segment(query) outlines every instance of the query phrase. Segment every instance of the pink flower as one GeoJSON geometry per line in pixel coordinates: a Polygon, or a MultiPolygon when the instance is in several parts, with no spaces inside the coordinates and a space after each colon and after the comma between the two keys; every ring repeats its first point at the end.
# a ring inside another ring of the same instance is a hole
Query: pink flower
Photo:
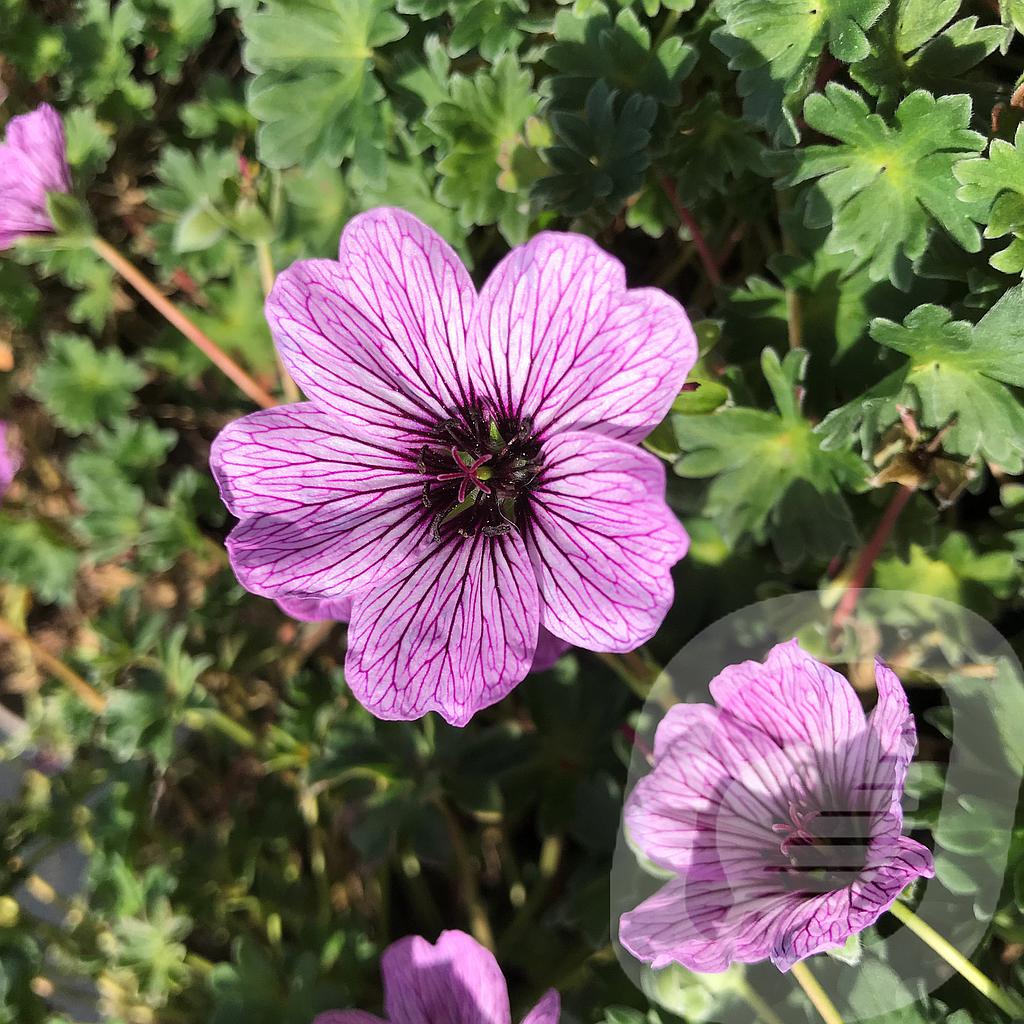
{"type": "Polygon", "coordinates": [[[653,771],[639,782],[626,801],[625,824],[632,841],[651,862],[676,874],[660,891],[620,919],[620,941],[634,956],[658,969],[674,962],[700,972],[719,972],[735,962],[751,963],[769,959],[782,970],[823,949],[842,946],[848,937],[872,924],[912,880],[935,873],[928,849],[902,834],[902,789],[916,743],[915,725],[898,677],[881,663],[876,663],[877,705],[867,718],[848,680],[804,652],[795,640],[773,647],[764,664],[750,661],[725,668],[709,685],[717,706],[682,703],[671,708],[657,730],[653,771]]]}
{"type": "Polygon", "coordinates": [[[697,355],[693,333],[683,308],[658,289],[627,290],[622,265],[583,235],[544,233],[508,254],[478,293],[450,246],[403,210],[379,209],[354,218],[341,237],[340,261],[300,261],[279,276],[266,310],[282,358],[311,401],[255,413],[227,426],[215,443],[210,461],[229,510],[241,520],[227,543],[234,570],[244,587],[274,599],[351,600],[346,678],[355,696],[379,718],[412,719],[434,710],[456,725],[505,696],[528,672],[543,629],[564,643],[601,651],[628,651],[651,638],[673,599],[670,567],[686,553],[687,536],[664,502],[665,475],[661,462],[635,446],[669,409],[697,355]]]}
{"type": "MultiPolygon", "coordinates": [[[[459,931],[444,931],[434,946],[421,937],[407,937],[391,945],[384,953],[381,966],[384,988],[385,1021],[375,1015],[359,1010],[331,1011],[317,1016],[315,1024],[512,1024],[506,981],[493,955],[468,935],[459,931]]],[[[560,997],[554,989],[548,991],[525,1017],[521,1024],[559,1024],[560,997]]]]}
{"type": "Polygon", "coordinates": [[[12,118],[6,128],[6,142],[0,145],[0,250],[8,248],[23,234],[52,234],[54,227],[47,211],[47,194],[51,192],[69,193],[71,185],[63,126],[59,114],[47,103],[30,113],[12,118]]]}
{"type": "Polygon", "coordinates": [[[0,499],[5,494],[20,466],[20,456],[10,441],[8,424],[0,420],[0,499]]]}

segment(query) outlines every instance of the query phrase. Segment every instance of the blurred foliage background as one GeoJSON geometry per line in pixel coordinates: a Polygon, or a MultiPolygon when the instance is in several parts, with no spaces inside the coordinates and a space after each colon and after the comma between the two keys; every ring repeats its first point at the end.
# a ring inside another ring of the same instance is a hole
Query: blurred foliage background
{"type": "MultiPolygon", "coordinates": [[[[295,623],[235,583],[222,546],[229,525],[206,466],[210,440],[248,402],[86,248],[51,239],[22,244],[0,261],[0,417],[12,422],[23,465],[0,510],[0,649],[11,763],[23,767],[0,811],[0,1023],[17,1024],[97,1019],[124,1024],[306,1024],[323,1008],[380,1005],[378,954],[395,937],[459,926],[494,941],[520,1011],[549,984],[562,988],[567,1019],[614,1024],[706,1019],[735,994],[677,974],[664,980],[657,1010],[624,978],[609,949],[608,879],[639,687],[699,629],[756,598],[816,587],[836,596],[852,581],[946,597],[986,616],[1020,649],[1024,537],[1024,168],[1021,0],[574,0],[0,0],[0,120],[49,100],[64,113],[75,180],[107,237],[270,390],[278,369],[261,307],[268,274],[303,256],[332,256],[345,219],[373,205],[403,205],[451,240],[481,281],[504,252],[543,226],[587,232],[624,261],[632,286],[657,285],[680,298],[697,324],[702,354],[689,391],[646,443],[672,465],[669,499],[693,535],[692,553],[677,569],[677,603],[657,638],[625,664],[574,652],[459,731],[437,721],[376,723],[345,692],[343,626],[295,623]],[[55,892],[41,875],[55,850],[82,857],[82,889],[55,892]]],[[[991,975],[1019,983],[1024,942],[1024,828],[1020,828],[984,960],[991,975]]],[[[1000,1018],[956,980],[892,1022],[968,1024],[1000,1018]]],[[[924,808],[939,790],[945,745],[940,714],[920,721],[923,755],[938,766],[917,783],[924,808]]],[[[985,842],[978,833],[947,838],[951,848],[985,842]]],[[[915,707],[926,712],[935,696],[914,691],[915,707]]]]}

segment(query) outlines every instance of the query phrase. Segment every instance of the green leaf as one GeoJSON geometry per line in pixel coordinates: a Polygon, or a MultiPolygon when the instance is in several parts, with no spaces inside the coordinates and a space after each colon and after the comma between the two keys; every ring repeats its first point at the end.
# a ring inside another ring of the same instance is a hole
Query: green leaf
{"type": "Polygon", "coordinates": [[[43,275],[57,275],[69,286],[78,292],[67,309],[67,314],[73,322],[87,324],[97,331],[102,327],[113,308],[115,289],[113,273],[110,267],[99,259],[83,237],[39,236],[21,240],[16,247],[15,254],[20,261],[34,264],[43,275]]]}
{"type": "Polygon", "coordinates": [[[89,180],[104,169],[114,150],[112,125],[99,121],[92,107],[76,107],[64,114],[63,121],[67,145],[67,158],[70,165],[75,171],[75,178],[79,185],[89,180]]]}
{"type": "Polygon", "coordinates": [[[56,534],[52,526],[39,516],[21,520],[6,512],[0,512],[0,577],[4,582],[25,587],[45,603],[70,604],[74,599],[74,582],[79,563],[79,554],[56,534]]]}
{"type": "Polygon", "coordinates": [[[112,5],[106,0],[84,0],[79,6],[80,18],[64,28],[64,42],[70,63],[76,72],[67,78],[66,98],[74,97],[99,106],[103,116],[113,118],[130,118],[152,107],[154,95],[152,86],[134,79],[133,49],[141,40],[142,20],[132,2],[112,5]]]}
{"type": "Polygon", "coordinates": [[[1017,127],[1014,143],[996,138],[991,139],[987,155],[959,161],[952,169],[961,186],[957,194],[963,202],[978,204],[980,208],[976,220],[985,225],[984,238],[1001,238],[1012,234],[1010,244],[992,256],[989,261],[993,267],[1006,273],[1019,274],[1024,272],[1024,171],[1024,123],[1017,127]]]}
{"type": "Polygon", "coordinates": [[[825,246],[828,253],[852,252],[855,266],[866,265],[873,281],[889,280],[906,291],[912,282],[911,265],[924,254],[936,223],[967,251],[977,252],[981,238],[971,218],[972,209],[956,198],[953,165],[965,154],[983,149],[984,137],[968,129],[971,107],[969,96],[934,97],[920,90],[903,99],[896,111],[894,126],[869,111],[860,95],[831,82],[823,94],[810,95],[803,110],[809,126],[840,141],[835,145],[814,145],[793,153],[794,170],[778,184],[782,187],[820,178],[809,197],[805,217],[808,226],[831,227],[825,246]]]}
{"type": "Polygon", "coordinates": [[[144,496],[141,490],[127,480],[116,463],[110,461],[105,455],[92,451],[77,451],[69,461],[68,470],[82,513],[76,520],[76,527],[87,544],[90,556],[97,561],[103,561],[116,557],[129,549],[135,544],[141,528],[140,516],[144,505],[144,496]]]}
{"type": "Polygon", "coordinates": [[[972,68],[996,49],[1005,38],[1005,29],[998,25],[979,25],[976,15],[960,19],[947,26],[961,6],[961,0],[895,0],[877,26],[870,55],[850,69],[851,76],[867,91],[887,104],[894,104],[898,97],[917,87],[923,87],[938,93],[956,92],[956,79],[972,68]]]}
{"type": "Polygon", "coordinates": [[[140,367],[116,349],[97,350],[88,338],[73,334],[57,333],[49,337],[47,358],[36,370],[31,390],[55,420],[66,432],[78,435],[100,423],[109,423],[123,416],[134,403],[134,393],[145,381],[145,375],[140,367]]]}
{"type": "Polygon", "coordinates": [[[214,245],[223,238],[226,230],[224,219],[209,207],[197,204],[185,213],[174,226],[172,245],[176,253],[203,251],[214,245]]]}
{"type": "Polygon", "coordinates": [[[154,171],[160,183],[149,191],[149,204],[165,215],[165,221],[152,226],[151,234],[156,242],[159,261],[168,271],[182,265],[198,283],[203,284],[212,276],[225,276],[233,263],[240,259],[240,247],[226,232],[226,195],[237,182],[239,171],[237,155],[232,150],[203,146],[195,154],[172,146],[166,146],[154,171]]]}
{"type": "Polygon", "coordinates": [[[62,241],[73,240],[87,241],[94,232],[91,216],[88,207],[73,195],[62,192],[49,192],[46,197],[46,208],[57,234],[62,236],[62,241]]]}
{"type": "Polygon", "coordinates": [[[579,215],[595,209],[617,212],[628,197],[640,188],[650,161],[649,146],[657,105],[653,99],[635,94],[621,98],[601,80],[590,90],[583,113],[551,112],[550,119],[555,144],[544,153],[553,173],[536,182],[535,193],[540,202],[571,216],[579,215]]]}
{"type": "Polygon", "coordinates": [[[1010,597],[1020,585],[1020,566],[1011,551],[991,551],[980,554],[964,533],[955,532],[949,534],[933,553],[919,544],[911,544],[907,560],[896,557],[881,559],[875,565],[874,585],[883,589],[902,590],[929,595],[967,607],[985,616],[994,614],[1001,600],[1010,597]]]}
{"type": "Polygon", "coordinates": [[[21,0],[0,0],[0,51],[9,65],[20,70],[27,81],[37,81],[57,71],[67,57],[59,28],[51,24],[36,7],[21,0]]]}
{"type": "Polygon", "coordinates": [[[240,136],[249,136],[255,133],[257,122],[246,107],[240,86],[222,75],[212,73],[204,81],[197,99],[182,106],[179,112],[186,133],[190,138],[213,140],[220,144],[228,144],[240,136]]]}
{"type": "Polygon", "coordinates": [[[447,42],[447,49],[453,57],[458,57],[476,48],[485,60],[494,61],[502,55],[515,53],[522,39],[523,16],[529,12],[528,0],[399,0],[397,7],[399,13],[415,15],[425,20],[447,13],[452,30],[447,42]]]}
{"type": "Polygon", "coordinates": [[[636,93],[651,97],[665,104],[673,104],[679,101],[680,83],[696,62],[697,52],[676,35],[671,35],[653,48],[650,33],[631,10],[621,10],[613,21],[604,5],[596,2],[584,17],[578,10],[561,10],[556,16],[553,29],[554,41],[545,53],[545,59],[557,72],[546,85],[550,92],[553,109],[578,111],[585,106],[596,82],[604,81],[610,89],[626,94],[636,93]]]}
{"type": "Polygon", "coordinates": [[[177,434],[172,430],[160,429],[152,420],[120,418],[113,425],[112,429],[98,428],[90,434],[90,454],[116,467],[134,484],[152,480],[155,471],[162,466],[167,455],[177,442],[177,434]]]}
{"type": "Polygon", "coordinates": [[[1024,33],[1024,0],[999,0],[999,7],[1001,23],[1008,28],[1015,31],[1024,33]]]}
{"type": "Polygon", "coordinates": [[[849,64],[862,59],[870,53],[866,32],[885,10],[888,0],[717,0],[716,9],[726,23],[712,34],[712,42],[729,57],[729,68],[739,72],[738,91],[744,102],[744,117],[766,128],[776,144],[795,144],[800,138],[795,117],[814,81],[820,59],[826,48],[839,60],[849,64]]]}
{"type": "Polygon", "coordinates": [[[246,66],[255,74],[248,93],[249,110],[262,122],[257,137],[261,161],[277,169],[324,159],[335,165],[350,156],[369,158],[364,150],[376,147],[383,129],[382,106],[385,94],[372,71],[376,49],[403,37],[408,29],[404,22],[391,12],[388,0],[271,0],[244,20],[246,66]]]}
{"type": "Polygon", "coordinates": [[[507,240],[514,244],[525,240],[529,216],[529,188],[545,167],[536,151],[526,140],[527,122],[537,111],[538,102],[530,72],[521,69],[513,55],[505,55],[491,68],[482,69],[471,77],[455,74],[450,78],[450,98],[427,112],[426,125],[439,136],[437,166],[441,176],[437,197],[457,210],[462,227],[499,223],[507,240]]]}
{"type": "Polygon", "coordinates": [[[703,513],[716,521],[728,545],[749,533],[759,542],[770,536],[786,562],[796,562],[809,553],[826,559],[857,538],[842,492],[843,488],[858,489],[867,475],[862,461],[850,452],[826,451],[799,409],[799,390],[807,354],[794,349],[782,363],[771,349],[765,349],[761,363],[779,412],[737,407],[723,408],[707,416],[676,416],[672,418],[680,450],[686,453],[675,465],[676,474],[690,478],[713,478],[703,503],[703,513]]]}
{"type": "Polygon", "coordinates": [[[723,106],[722,97],[716,92],[708,92],[695,106],[679,114],[673,137],[661,165],[669,169],[684,201],[712,192],[729,193],[737,188],[737,180],[748,174],[764,175],[768,174],[763,157],[763,145],[750,123],[737,117],[723,106]]]}
{"type": "Polygon", "coordinates": [[[898,418],[898,406],[912,409],[921,425],[937,430],[948,426],[942,440],[943,450],[970,458],[977,455],[1012,474],[1024,471],[1024,408],[1009,386],[1024,387],[1024,288],[1018,286],[1005,294],[977,325],[953,320],[949,311],[933,304],[919,307],[907,316],[902,325],[883,319],[873,321],[870,332],[876,341],[910,357],[905,365],[864,395],[831,413],[818,427],[827,445],[847,443],[850,433],[860,427],[862,445],[866,453],[872,450],[879,435],[898,418]]]}
{"type": "Polygon", "coordinates": [[[214,30],[215,0],[132,0],[133,6],[146,18],[141,33],[147,47],[147,71],[171,82],[180,81],[184,61],[207,40],[214,30]]]}

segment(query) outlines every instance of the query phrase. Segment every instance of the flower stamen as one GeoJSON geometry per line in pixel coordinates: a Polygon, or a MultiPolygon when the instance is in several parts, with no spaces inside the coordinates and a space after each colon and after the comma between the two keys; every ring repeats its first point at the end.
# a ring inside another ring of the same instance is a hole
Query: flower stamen
{"type": "Polygon", "coordinates": [[[785,835],[779,846],[780,853],[784,856],[790,856],[790,847],[796,845],[816,845],[822,841],[810,831],[809,827],[811,822],[820,816],[820,811],[801,811],[794,802],[790,801],[788,805],[789,821],[784,823],[776,823],[771,826],[772,832],[785,835]]]}
{"type": "Polygon", "coordinates": [[[470,488],[474,488],[485,494],[491,493],[490,488],[485,481],[490,478],[490,472],[484,465],[491,460],[491,454],[484,454],[474,460],[471,456],[452,447],[451,452],[454,461],[459,470],[455,472],[438,474],[435,478],[438,482],[459,481],[458,504],[465,502],[470,488]]]}

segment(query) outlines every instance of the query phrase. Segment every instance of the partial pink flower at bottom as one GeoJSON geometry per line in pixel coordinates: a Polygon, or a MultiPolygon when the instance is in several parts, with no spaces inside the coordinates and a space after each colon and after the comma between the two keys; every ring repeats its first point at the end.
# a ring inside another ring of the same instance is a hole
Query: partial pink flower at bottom
{"type": "Polygon", "coordinates": [[[6,249],[23,235],[52,233],[55,229],[47,210],[47,194],[53,192],[68,193],[71,188],[71,177],[66,158],[65,136],[60,116],[49,104],[43,104],[32,112],[12,118],[7,125],[5,142],[0,145],[0,250],[6,249]]]}
{"type": "Polygon", "coordinates": [[[265,597],[352,601],[345,678],[356,698],[380,719],[415,719],[433,710],[457,726],[505,696],[528,674],[545,631],[564,643],[602,652],[629,652],[652,637],[673,601],[672,566],[687,552],[688,536],[665,502],[665,466],[638,445],[671,406],[696,358],[696,340],[683,307],[657,288],[628,289],[622,264],[585,236],[544,232],[504,257],[479,292],[448,243],[401,209],[377,209],[353,218],[342,233],[338,260],[299,261],[280,274],[265,307],[281,358],[310,401],[256,412],[227,426],[214,442],[210,463],[227,507],[239,520],[226,545],[240,584],[265,597]]]}
{"type": "Polygon", "coordinates": [[[0,498],[2,498],[18,470],[20,466],[20,456],[11,441],[9,428],[6,422],[0,421],[0,498]]]}
{"type": "MultiPolygon", "coordinates": [[[[493,955],[468,935],[459,931],[444,931],[435,945],[420,937],[407,937],[391,945],[384,953],[381,966],[386,1020],[361,1010],[340,1010],[327,1012],[317,1017],[313,1024],[490,1024],[511,1024],[511,1013],[506,981],[493,955]]],[[[522,1024],[557,1024],[560,1013],[560,997],[554,989],[548,991],[525,1017],[522,1024]]]]}
{"type": "Polygon", "coordinates": [[[635,957],[657,969],[675,963],[700,972],[720,972],[733,963],[751,963],[769,959],[782,970],[819,951],[842,946],[848,937],[873,924],[912,880],[934,875],[932,855],[924,846],[902,834],[902,796],[907,769],[915,749],[917,731],[898,677],[881,663],[876,663],[877,705],[868,717],[848,680],[809,655],[794,640],[772,648],[764,664],[751,661],[728,667],[709,684],[716,706],[682,703],[671,708],[657,730],[653,770],[636,785],[626,802],[625,826],[632,843],[653,863],[675,874],[657,893],[620,919],[620,941],[635,957]]]}

